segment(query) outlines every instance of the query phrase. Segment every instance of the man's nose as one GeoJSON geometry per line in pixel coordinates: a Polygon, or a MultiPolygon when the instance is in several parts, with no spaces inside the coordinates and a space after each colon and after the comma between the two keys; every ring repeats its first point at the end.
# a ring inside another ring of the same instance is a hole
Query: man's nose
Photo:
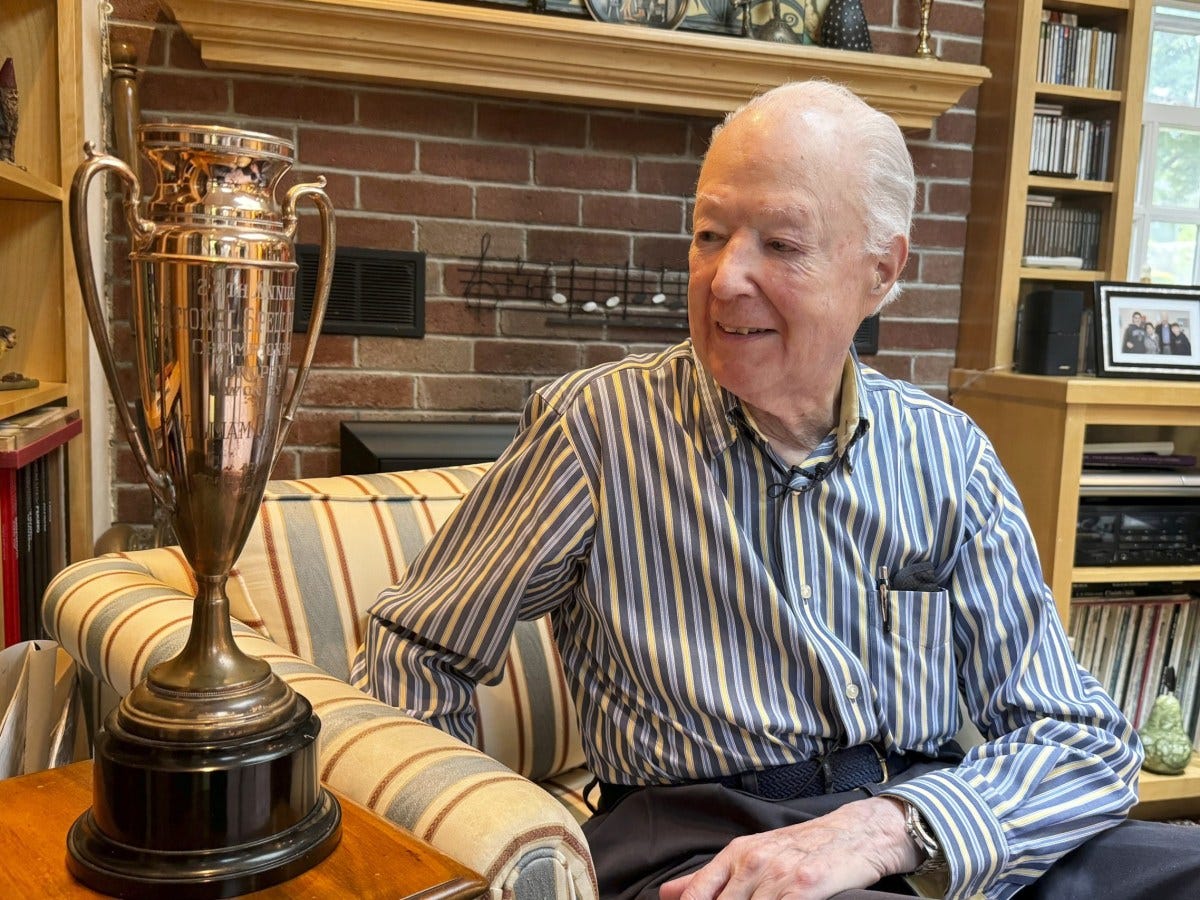
{"type": "Polygon", "coordinates": [[[753,284],[757,266],[757,255],[751,241],[742,236],[734,235],[722,248],[716,260],[712,281],[712,291],[717,296],[727,300],[749,292],[753,284]]]}

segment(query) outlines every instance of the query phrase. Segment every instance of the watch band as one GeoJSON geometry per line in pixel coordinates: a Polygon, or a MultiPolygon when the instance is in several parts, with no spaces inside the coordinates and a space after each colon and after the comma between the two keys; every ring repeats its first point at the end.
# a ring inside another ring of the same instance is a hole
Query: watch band
{"type": "Polygon", "coordinates": [[[910,802],[903,800],[906,832],[919,849],[925,853],[926,858],[912,874],[917,875],[928,875],[947,871],[948,866],[940,845],[917,808],[910,802]]]}

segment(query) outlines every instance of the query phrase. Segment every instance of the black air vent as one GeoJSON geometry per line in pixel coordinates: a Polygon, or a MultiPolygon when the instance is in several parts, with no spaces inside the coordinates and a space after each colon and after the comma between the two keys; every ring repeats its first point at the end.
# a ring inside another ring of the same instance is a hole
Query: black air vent
{"type": "Polygon", "coordinates": [[[873,355],[879,352],[879,314],[877,313],[866,319],[861,323],[854,336],[853,341],[854,348],[859,355],[873,355]]]}
{"type": "MultiPolygon", "coordinates": [[[[322,329],[323,334],[357,334],[408,337],[424,337],[424,292],[425,254],[420,252],[390,251],[338,247],[336,251],[332,284],[322,329]]],[[[311,313],[319,260],[319,247],[315,245],[298,245],[297,305],[294,324],[295,332],[306,332],[311,313]]]]}

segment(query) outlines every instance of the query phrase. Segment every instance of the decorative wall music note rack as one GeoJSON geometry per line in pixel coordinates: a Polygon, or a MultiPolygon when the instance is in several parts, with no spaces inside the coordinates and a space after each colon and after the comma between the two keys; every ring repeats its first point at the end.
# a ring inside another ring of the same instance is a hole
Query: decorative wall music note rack
{"type": "Polygon", "coordinates": [[[485,233],[481,239],[480,253],[463,288],[463,294],[469,304],[539,303],[549,309],[548,324],[604,323],[658,328],[687,328],[687,271],[662,266],[653,268],[627,263],[620,265],[587,264],[574,259],[567,263],[539,262],[519,257],[490,258],[488,254],[492,235],[485,233]]]}

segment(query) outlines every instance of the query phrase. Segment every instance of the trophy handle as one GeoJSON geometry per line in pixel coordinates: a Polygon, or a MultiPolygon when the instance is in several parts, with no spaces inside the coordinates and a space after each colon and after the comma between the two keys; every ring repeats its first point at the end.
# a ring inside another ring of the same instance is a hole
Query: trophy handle
{"type": "Polygon", "coordinates": [[[87,212],[87,194],[93,178],[104,171],[112,171],[124,181],[124,210],[135,246],[145,246],[154,235],[155,225],[139,216],[137,208],[140,186],[138,177],[126,163],[112,156],[98,153],[91,141],[83,146],[87,160],[75,173],[69,195],[69,215],[75,261],[83,301],[105,376],[115,401],[116,409],[134,456],[156,498],[169,510],[175,510],[175,487],[167,474],[156,469],[151,462],[140,432],[135,425],[122,390],[106,320],[99,297],[93,266],[87,212]]]}
{"type": "Polygon", "coordinates": [[[313,360],[318,336],[322,325],[331,286],[336,236],[333,204],[323,189],[327,180],[322,175],[315,183],[296,184],[288,190],[283,203],[285,228],[289,238],[294,236],[298,223],[296,204],[305,197],[310,196],[318,208],[322,229],[322,243],[315,289],[303,356],[298,364],[291,395],[285,408],[272,460],[272,470],[282,450],[313,360]]]}

